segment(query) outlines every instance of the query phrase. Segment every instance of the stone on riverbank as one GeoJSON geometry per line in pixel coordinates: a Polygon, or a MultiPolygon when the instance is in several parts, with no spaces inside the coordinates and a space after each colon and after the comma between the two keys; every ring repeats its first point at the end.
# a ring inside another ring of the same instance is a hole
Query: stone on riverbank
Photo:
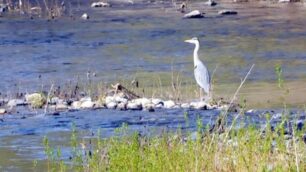
{"type": "Polygon", "coordinates": [[[28,104],[22,99],[11,99],[13,100],[9,100],[7,104],[7,106],[12,107],[10,108],[17,106],[23,106],[28,104]]]}
{"type": "Polygon", "coordinates": [[[170,100],[162,102],[164,103],[164,108],[168,108],[166,109],[172,108],[176,105],[174,101],[170,100]]]}
{"type": "Polygon", "coordinates": [[[57,104],[55,107],[55,109],[59,111],[63,111],[68,110],[68,106],[64,104],[57,104]]]}
{"type": "Polygon", "coordinates": [[[222,10],[218,11],[218,14],[221,15],[236,15],[239,13],[237,11],[231,10],[222,10]]]}
{"type": "Polygon", "coordinates": [[[123,111],[127,110],[127,104],[122,102],[117,105],[117,109],[123,111]]]}
{"type": "Polygon", "coordinates": [[[209,106],[206,102],[202,101],[199,102],[194,102],[190,103],[190,106],[195,109],[202,110],[206,110],[210,108],[208,108],[209,106]]]}
{"type": "Polygon", "coordinates": [[[0,4],[0,14],[5,13],[9,11],[9,8],[7,4],[0,4]]]}
{"type": "Polygon", "coordinates": [[[114,102],[110,102],[106,104],[106,107],[109,109],[116,109],[117,105],[118,104],[114,102]]]}
{"type": "Polygon", "coordinates": [[[185,14],[183,18],[203,18],[205,13],[201,13],[199,10],[195,10],[190,12],[186,14],[185,14]]]}
{"type": "Polygon", "coordinates": [[[87,109],[93,108],[95,105],[96,104],[92,101],[91,97],[84,97],[80,99],[81,104],[80,107],[80,108],[87,109]]]}
{"type": "Polygon", "coordinates": [[[106,7],[110,7],[111,5],[109,3],[105,2],[93,2],[91,5],[92,8],[106,7]]]}
{"type": "Polygon", "coordinates": [[[46,99],[44,95],[41,93],[34,93],[30,94],[26,94],[25,96],[26,102],[30,104],[32,108],[42,108],[45,103],[46,103],[46,99]]]}
{"type": "Polygon", "coordinates": [[[181,106],[181,108],[185,109],[189,109],[191,107],[189,103],[182,103],[181,106]]]}
{"type": "Polygon", "coordinates": [[[127,109],[130,110],[142,110],[142,105],[140,103],[134,102],[129,102],[127,105],[127,109]]]}
{"type": "Polygon", "coordinates": [[[80,109],[81,107],[82,102],[80,101],[74,101],[71,105],[73,109],[80,109]]]}

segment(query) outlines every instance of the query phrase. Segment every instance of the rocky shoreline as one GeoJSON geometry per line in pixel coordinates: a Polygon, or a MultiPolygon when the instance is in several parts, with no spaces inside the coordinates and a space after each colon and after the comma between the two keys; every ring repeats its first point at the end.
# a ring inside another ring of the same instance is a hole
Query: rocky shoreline
{"type": "Polygon", "coordinates": [[[221,99],[218,101],[203,101],[181,102],[177,102],[173,100],[163,100],[159,98],[151,98],[141,97],[135,94],[119,84],[116,84],[114,88],[109,90],[104,94],[95,99],[89,96],[84,96],[69,98],[61,98],[58,96],[54,96],[49,94],[36,92],[37,93],[28,93],[23,96],[16,98],[12,99],[4,98],[0,99],[0,114],[13,114],[15,109],[19,107],[24,107],[31,110],[44,110],[44,113],[55,112],[59,112],[72,110],[91,109],[116,109],[121,111],[132,110],[143,110],[153,112],[157,109],[176,109],[180,108],[185,109],[208,110],[221,110],[230,109],[230,111],[238,111],[240,105],[234,104],[231,105],[221,99]]]}

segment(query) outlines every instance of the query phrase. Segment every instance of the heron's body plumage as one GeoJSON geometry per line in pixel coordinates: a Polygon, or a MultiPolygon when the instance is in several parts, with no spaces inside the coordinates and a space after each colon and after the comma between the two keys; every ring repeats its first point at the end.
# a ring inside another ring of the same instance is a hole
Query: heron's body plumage
{"type": "Polygon", "coordinates": [[[194,73],[195,79],[198,85],[209,95],[210,91],[210,76],[209,72],[207,68],[204,64],[199,58],[198,56],[198,52],[200,47],[199,42],[197,38],[192,38],[194,39],[184,41],[187,42],[195,44],[194,53],[193,51],[194,63],[194,73]]]}

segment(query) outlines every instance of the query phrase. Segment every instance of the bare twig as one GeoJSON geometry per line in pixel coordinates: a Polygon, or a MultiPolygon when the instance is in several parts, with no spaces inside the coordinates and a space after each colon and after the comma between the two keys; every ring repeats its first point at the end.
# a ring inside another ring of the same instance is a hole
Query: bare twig
{"type": "MultiPolygon", "coordinates": [[[[224,123],[225,118],[226,119],[228,112],[230,108],[233,104],[236,98],[236,97],[240,90],[242,86],[245,82],[248,77],[251,73],[252,70],[255,65],[256,64],[253,64],[248,72],[245,76],[243,80],[241,82],[235,93],[232,98],[229,104],[224,113],[224,117],[223,115],[222,120],[223,124],[222,123],[219,127],[220,130],[222,126],[224,123]]],[[[229,130],[230,131],[233,125],[233,123],[229,130]]],[[[239,114],[238,113],[236,117],[238,118],[239,114]]],[[[228,134],[227,134],[225,138],[226,138],[228,134]]]]}
{"type": "MultiPolygon", "coordinates": [[[[236,97],[240,90],[242,86],[243,85],[250,74],[252,70],[255,65],[256,64],[253,64],[244,78],[241,82],[235,93],[232,98],[229,105],[226,110],[222,119],[223,122],[225,120],[229,110],[233,103],[236,98],[236,97]]],[[[234,124],[234,122],[232,122],[232,123],[224,139],[225,140],[228,136],[228,135],[232,128],[234,124]]],[[[241,113],[242,112],[238,113],[235,117],[233,121],[235,121],[240,115],[241,113]]],[[[222,126],[222,123],[219,127],[219,130],[222,126]]]]}
{"type": "Polygon", "coordinates": [[[44,112],[44,115],[46,115],[48,111],[48,107],[49,103],[48,102],[52,91],[54,86],[54,84],[52,84],[48,93],[47,98],[46,104],[44,112]]]}

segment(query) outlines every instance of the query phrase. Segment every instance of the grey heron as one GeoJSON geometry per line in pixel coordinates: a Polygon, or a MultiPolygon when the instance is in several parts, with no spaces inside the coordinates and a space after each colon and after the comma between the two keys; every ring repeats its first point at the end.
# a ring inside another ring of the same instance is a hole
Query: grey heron
{"type": "Polygon", "coordinates": [[[198,38],[194,37],[194,38],[187,40],[185,40],[185,42],[195,44],[194,53],[193,51],[194,67],[194,75],[197,83],[200,87],[200,97],[202,101],[202,88],[207,94],[209,99],[210,97],[210,76],[209,72],[207,68],[204,64],[199,58],[198,53],[199,47],[200,49],[200,44],[198,38]]]}

